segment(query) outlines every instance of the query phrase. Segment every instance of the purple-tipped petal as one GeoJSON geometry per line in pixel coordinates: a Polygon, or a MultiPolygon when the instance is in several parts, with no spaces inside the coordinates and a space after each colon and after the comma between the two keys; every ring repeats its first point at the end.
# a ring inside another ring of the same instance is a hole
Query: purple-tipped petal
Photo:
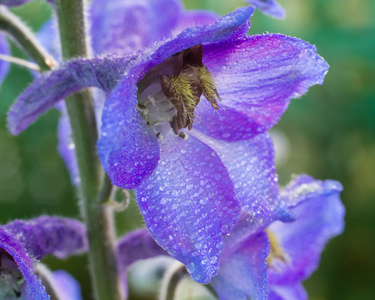
{"type": "Polygon", "coordinates": [[[250,138],[271,128],[279,119],[287,107],[291,98],[296,98],[307,92],[309,87],[316,84],[321,84],[328,69],[328,65],[316,52],[316,48],[312,45],[299,39],[278,34],[251,36],[241,40],[212,45],[204,46],[203,62],[214,77],[218,93],[222,99],[222,109],[214,112],[203,100],[196,111],[202,121],[193,126],[203,132],[215,138],[230,141],[236,141],[250,138]]]}
{"type": "Polygon", "coordinates": [[[169,134],[160,143],[160,161],[157,168],[150,177],[143,181],[139,187],[135,190],[139,206],[149,230],[156,241],[174,257],[186,265],[189,272],[196,281],[202,283],[207,283],[217,272],[219,264],[224,235],[229,233],[239,218],[240,208],[234,193],[233,184],[226,169],[214,151],[206,145],[192,136],[185,140],[173,134],[169,134]]]}
{"type": "Polygon", "coordinates": [[[256,8],[266,15],[279,19],[285,19],[286,15],[285,9],[278,3],[274,0],[244,0],[248,3],[256,6],[256,8]]]}
{"type": "Polygon", "coordinates": [[[277,239],[281,247],[285,254],[287,262],[285,263],[277,259],[272,260],[272,266],[269,270],[269,279],[271,284],[277,285],[294,284],[294,283],[308,278],[317,267],[319,263],[321,253],[328,240],[342,232],[344,227],[344,208],[340,200],[339,195],[342,188],[340,184],[331,180],[325,181],[314,181],[311,177],[305,176],[301,176],[291,183],[282,196],[290,204],[291,210],[296,216],[296,221],[289,223],[283,223],[278,221],[270,225],[269,230],[277,239]],[[290,201],[293,197],[296,201],[290,201]]]}
{"type": "Polygon", "coordinates": [[[108,56],[103,58],[96,58],[91,60],[83,59],[79,59],[69,62],[55,71],[45,73],[36,79],[19,97],[12,107],[8,115],[8,124],[10,132],[15,135],[29,126],[39,115],[52,107],[59,101],[65,97],[75,92],[87,87],[98,87],[106,91],[110,91],[122,77],[127,65],[131,59],[108,56]]]}
{"type": "Polygon", "coordinates": [[[266,259],[269,253],[269,243],[266,233],[262,232],[251,236],[238,247],[236,251],[223,253],[222,261],[220,267],[218,275],[212,279],[211,283],[220,300],[245,299],[266,300],[268,292],[267,279],[267,266],[266,259]]]}
{"type": "Polygon", "coordinates": [[[76,220],[68,218],[51,217],[47,216],[44,216],[27,221],[16,220],[1,227],[11,234],[17,237],[18,241],[24,246],[28,254],[40,260],[44,256],[52,254],[59,258],[64,258],[70,255],[83,252],[87,250],[87,243],[86,230],[83,224],[76,220]]]}
{"type": "MultiPolygon", "coordinates": [[[[0,86],[3,81],[8,73],[10,66],[9,62],[2,60],[0,60],[0,86]]],[[[10,53],[9,45],[4,35],[0,34],[0,54],[7,55],[11,54],[10,53]]]]}
{"type": "Polygon", "coordinates": [[[275,286],[277,285],[270,286],[270,291],[269,295],[268,300],[307,300],[308,298],[307,292],[305,290],[303,286],[300,282],[298,282],[294,284],[279,286],[275,286]]]}
{"type": "Polygon", "coordinates": [[[272,141],[270,137],[267,133],[261,134],[252,139],[231,143],[226,142],[214,139],[200,133],[194,129],[191,133],[214,150],[218,155],[227,169],[234,184],[236,195],[240,202],[243,210],[249,214],[247,218],[251,218],[255,221],[256,219],[259,227],[264,225],[267,226],[274,220],[286,217],[287,213],[278,199],[278,187],[277,176],[275,172],[274,159],[274,153],[272,141]]]}
{"type": "Polygon", "coordinates": [[[152,0],[132,1],[114,0],[110,1],[106,0],[94,0],[91,5],[90,14],[92,43],[95,54],[107,54],[126,55],[150,46],[156,41],[159,41],[172,36],[175,27],[181,17],[183,9],[180,1],[176,0],[152,0]]]}
{"type": "Polygon", "coordinates": [[[20,241],[15,238],[15,235],[8,232],[2,227],[0,227],[0,249],[5,251],[12,257],[14,261],[17,265],[25,280],[26,284],[26,291],[27,295],[26,298],[42,300],[49,300],[50,298],[46,293],[45,289],[37,278],[34,273],[33,266],[31,259],[23,246],[20,241]]]}
{"type": "Polygon", "coordinates": [[[79,284],[74,277],[65,271],[63,270],[58,270],[53,272],[53,279],[58,290],[58,295],[64,300],[80,300],[82,299],[81,292],[81,288],[79,284]]]}

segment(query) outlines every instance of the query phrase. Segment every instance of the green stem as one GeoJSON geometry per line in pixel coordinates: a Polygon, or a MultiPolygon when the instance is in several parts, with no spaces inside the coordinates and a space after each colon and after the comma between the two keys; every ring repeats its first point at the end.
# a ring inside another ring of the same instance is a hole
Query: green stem
{"type": "Polygon", "coordinates": [[[39,66],[41,71],[47,71],[57,65],[54,59],[47,52],[35,37],[35,36],[23,22],[15,15],[3,6],[0,6],[0,31],[4,32],[22,48],[39,66]]]}
{"type": "Polygon", "coordinates": [[[177,263],[171,267],[164,276],[162,283],[162,286],[160,291],[159,300],[174,300],[176,292],[178,285],[182,279],[183,279],[187,276],[187,272],[185,266],[179,263],[177,263]]]}
{"type": "MultiPolygon", "coordinates": [[[[98,203],[102,194],[105,196],[108,189],[108,181],[101,184],[102,188],[99,193],[100,166],[96,151],[96,144],[97,136],[94,111],[91,102],[91,93],[87,90],[74,94],[66,99],[66,103],[72,130],[80,176],[80,186],[82,209],[88,232],[89,246],[89,257],[91,277],[94,289],[94,295],[97,300],[117,300],[121,299],[119,279],[116,263],[115,248],[115,231],[114,231],[112,210],[110,206],[98,203]]],[[[84,10],[84,0],[56,0],[55,4],[59,27],[63,58],[66,60],[78,57],[88,57],[88,52],[86,41],[84,10]]]]}

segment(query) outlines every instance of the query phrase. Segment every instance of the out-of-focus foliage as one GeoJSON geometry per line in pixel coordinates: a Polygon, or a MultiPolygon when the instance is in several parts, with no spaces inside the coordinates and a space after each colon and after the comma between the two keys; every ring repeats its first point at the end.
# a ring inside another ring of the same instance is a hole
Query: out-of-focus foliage
{"type": "MultiPolygon", "coordinates": [[[[340,181],[344,187],[342,198],[347,210],[346,227],[344,234],[330,242],[323,255],[320,268],[305,284],[311,299],[330,299],[350,300],[373,299],[375,291],[375,174],[375,2],[371,0],[279,0],[280,4],[287,9],[287,17],[285,21],[274,20],[255,11],[249,35],[266,31],[283,33],[301,38],[316,45],[319,53],[331,66],[323,86],[314,86],[305,97],[293,101],[274,131],[277,138],[277,150],[280,155],[277,164],[281,184],[287,184],[291,174],[306,173],[318,179],[334,179],[340,181]]],[[[44,213],[63,216],[79,217],[76,194],[64,165],[56,150],[57,140],[56,134],[58,115],[57,111],[48,112],[26,131],[19,136],[13,138],[8,132],[6,126],[6,114],[12,101],[32,80],[31,74],[14,65],[8,77],[0,89],[0,222],[4,223],[15,218],[31,218],[44,213]]],[[[91,299],[85,257],[72,257],[66,263],[48,257],[45,261],[52,269],[65,268],[82,283],[86,299],[91,299]]],[[[21,16],[36,31],[51,13],[50,7],[43,0],[39,0],[13,10],[21,16]]],[[[187,9],[200,8],[210,9],[222,14],[230,12],[237,6],[247,5],[242,0],[185,0],[187,9]]],[[[119,215],[120,234],[141,224],[135,203],[131,200],[131,209],[119,215]]],[[[13,56],[26,58],[13,44],[13,56]]]]}

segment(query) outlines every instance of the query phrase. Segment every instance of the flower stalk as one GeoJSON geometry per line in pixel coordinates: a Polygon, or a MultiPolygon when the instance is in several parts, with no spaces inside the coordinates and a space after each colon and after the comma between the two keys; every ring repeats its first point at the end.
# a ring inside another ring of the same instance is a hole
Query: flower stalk
{"type": "MultiPolygon", "coordinates": [[[[100,176],[102,172],[96,152],[96,146],[97,134],[94,110],[92,106],[92,97],[88,89],[71,95],[65,99],[72,130],[80,176],[80,182],[81,206],[88,231],[88,236],[90,248],[89,257],[91,277],[94,289],[94,295],[97,300],[121,300],[121,294],[114,247],[115,238],[111,206],[98,203],[100,181],[100,176]]],[[[86,3],[82,0],[56,0],[55,4],[59,27],[63,58],[66,60],[78,57],[88,57],[88,52],[85,26],[84,7],[86,3]]],[[[107,190],[107,184],[103,190],[107,190]]]]}

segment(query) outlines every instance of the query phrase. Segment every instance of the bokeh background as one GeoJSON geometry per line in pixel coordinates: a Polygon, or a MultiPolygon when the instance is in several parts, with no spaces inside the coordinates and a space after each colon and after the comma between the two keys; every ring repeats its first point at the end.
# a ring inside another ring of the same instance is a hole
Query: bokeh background
{"type": "MultiPolygon", "coordinates": [[[[331,66],[323,85],[312,87],[307,95],[293,101],[287,111],[273,131],[277,143],[277,168],[281,184],[287,184],[292,174],[307,173],[319,179],[336,179],[345,186],[341,197],[347,209],[345,233],[330,242],[324,251],[319,269],[305,284],[311,299],[319,300],[332,299],[375,299],[375,89],[375,0],[279,0],[287,11],[287,19],[283,21],[275,20],[256,12],[252,18],[252,26],[249,33],[278,32],[301,38],[317,46],[318,52],[331,66]]],[[[5,223],[16,218],[30,218],[45,214],[68,216],[79,218],[79,213],[75,188],[71,185],[69,175],[56,149],[57,141],[56,134],[59,112],[51,110],[44,115],[25,132],[16,137],[9,135],[6,125],[6,113],[17,95],[33,80],[29,72],[17,66],[12,66],[10,74],[0,89],[0,223],[5,223]]],[[[61,268],[67,269],[81,282],[85,299],[91,299],[90,286],[85,255],[62,261],[49,257],[44,260],[53,270],[61,268]]],[[[52,13],[50,7],[41,0],[32,2],[13,11],[22,17],[33,30],[37,30],[52,13]]],[[[187,9],[204,8],[224,14],[246,4],[239,0],[184,0],[187,9]]],[[[117,216],[119,235],[142,224],[134,200],[129,210],[117,216]]],[[[26,58],[16,46],[12,45],[13,56],[26,58]]]]}

